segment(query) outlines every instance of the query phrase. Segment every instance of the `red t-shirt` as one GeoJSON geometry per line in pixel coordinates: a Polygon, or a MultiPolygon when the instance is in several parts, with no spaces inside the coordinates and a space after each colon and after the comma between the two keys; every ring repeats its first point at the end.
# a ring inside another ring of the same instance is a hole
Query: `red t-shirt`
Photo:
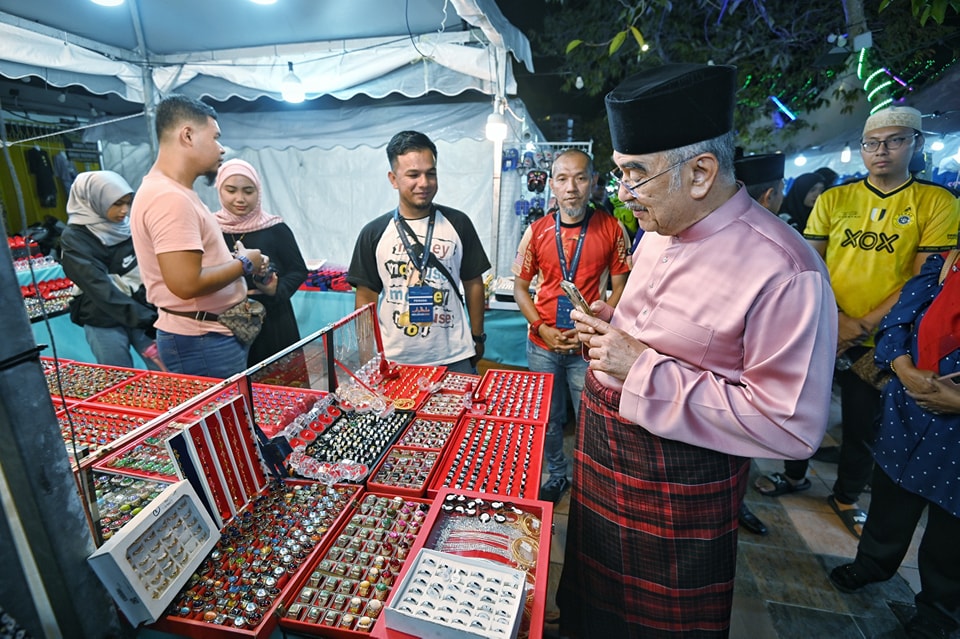
{"type": "MultiPolygon", "coordinates": [[[[603,210],[594,210],[590,216],[574,281],[588,303],[605,297],[610,276],[629,273],[626,236],[619,221],[603,210]]],[[[563,278],[556,244],[555,213],[543,217],[529,226],[521,240],[512,270],[517,277],[530,281],[538,277],[537,291],[534,301],[540,318],[551,327],[556,325],[557,299],[564,294],[558,285],[563,278]]],[[[568,268],[572,267],[572,262],[581,229],[581,222],[574,225],[561,224],[561,241],[568,268]]],[[[548,347],[538,335],[531,333],[530,337],[534,343],[543,348],[548,347]]]]}

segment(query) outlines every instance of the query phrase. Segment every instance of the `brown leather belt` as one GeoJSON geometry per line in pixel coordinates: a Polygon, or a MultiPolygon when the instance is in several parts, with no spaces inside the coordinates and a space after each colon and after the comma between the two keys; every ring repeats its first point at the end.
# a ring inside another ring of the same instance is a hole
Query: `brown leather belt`
{"type": "Polygon", "coordinates": [[[217,322],[220,315],[204,311],[197,311],[193,312],[172,310],[161,307],[161,310],[169,314],[194,319],[198,321],[210,321],[217,322]]]}

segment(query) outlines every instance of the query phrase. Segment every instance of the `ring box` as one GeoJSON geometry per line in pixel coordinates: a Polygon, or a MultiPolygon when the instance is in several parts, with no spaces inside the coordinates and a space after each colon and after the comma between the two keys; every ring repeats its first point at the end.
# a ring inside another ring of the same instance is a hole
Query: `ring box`
{"type": "MultiPolygon", "coordinates": [[[[553,503],[529,499],[507,498],[501,495],[458,490],[443,487],[433,501],[411,551],[411,556],[419,556],[421,549],[435,552],[444,546],[440,544],[441,531],[449,522],[449,518],[463,516],[456,505],[480,499],[491,506],[499,503],[506,513],[515,507],[537,518],[540,524],[535,529],[525,530],[524,535],[531,536],[536,540],[537,552],[535,563],[527,569],[525,577],[527,584],[527,602],[522,611],[520,630],[528,632],[528,639],[542,639],[549,576],[553,513],[553,503]]],[[[405,639],[428,636],[415,632],[403,631],[387,624],[385,617],[375,624],[372,636],[378,639],[405,639]]],[[[388,607],[399,601],[400,587],[407,582],[413,564],[409,560],[404,566],[399,576],[399,583],[387,600],[388,607]]],[[[482,559],[475,559],[489,565],[495,562],[482,559]]],[[[498,562],[498,566],[512,569],[512,566],[498,562]]],[[[474,560],[470,557],[462,557],[458,555],[457,559],[474,560]]],[[[477,635],[463,635],[472,639],[477,635]]],[[[478,512],[477,521],[482,522],[478,512]]],[[[452,551],[441,554],[451,555],[452,551]]]]}
{"type": "Polygon", "coordinates": [[[492,638],[515,639],[518,633],[525,600],[525,573],[486,561],[467,558],[422,548],[408,570],[385,610],[384,622],[387,628],[424,639],[463,639],[492,638]]]}
{"type": "Polygon", "coordinates": [[[220,533],[212,519],[200,504],[196,494],[189,482],[181,481],[164,490],[147,508],[140,512],[87,559],[89,563],[130,623],[135,626],[156,621],[164,611],[172,593],[178,592],[220,539],[220,533]]]}

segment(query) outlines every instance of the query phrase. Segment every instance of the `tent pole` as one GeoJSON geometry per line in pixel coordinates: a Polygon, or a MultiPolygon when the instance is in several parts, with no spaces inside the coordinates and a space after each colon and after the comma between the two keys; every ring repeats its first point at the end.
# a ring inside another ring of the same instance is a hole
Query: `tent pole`
{"type": "Polygon", "coordinates": [[[141,71],[143,85],[145,122],[147,127],[148,138],[150,142],[152,157],[156,157],[158,153],[158,144],[155,130],[156,96],[155,85],[152,78],[152,66],[149,50],[146,45],[143,32],[142,21],[137,4],[137,0],[130,0],[129,5],[132,23],[134,27],[139,52],[142,58],[141,71]]]}
{"type": "Polygon", "coordinates": [[[493,178],[491,235],[492,249],[492,271],[495,277],[498,273],[499,253],[500,217],[501,197],[502,159],[503,140],[498,140],[493,142],[493,178]]]}
{"type": "Polygon", "coordinates": [[[0,314],[0,387],[0,535],[0,558],[4,577],[0,581],[0,600],[5,608],[33,637],[67,638],[119,637],[123,632],[112,600],[85,560],[95,547],[71,468],[38,355],[39,348],[27,319],[9,247],[0,246],[0,302],[10,311],[0,314]]]}

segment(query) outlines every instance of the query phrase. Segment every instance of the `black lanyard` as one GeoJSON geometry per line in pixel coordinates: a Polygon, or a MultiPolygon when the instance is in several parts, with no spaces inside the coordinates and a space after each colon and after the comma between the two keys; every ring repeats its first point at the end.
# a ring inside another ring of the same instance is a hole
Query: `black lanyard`
{"type": "Polygon", "coordinates": [[[396,208],[393,215],[398,234],[410,259],[419,270],[420,276],[420,284],[423,284],[430,253],[430,249],[436,218],[435,209],[431,209],[427,230],[424,243],[420,244],[419,239],[405,219],[399,215],[399,208],[396,208]],[[412,245],[407,234],[413,238],[414,243],[412,245]],[[416,254],[416,248],[420,248],[420,255],[416,254]]]}
{"type": "Polygon", "coordinates": [[[592,211],[587,211],[583,220],[571,264],[568,270],[565,254],[563,248],[561,233],[561,215],[559,209],[555,214],[555,235],[561,271],[563,279],[573,282],[577,270],[587,228],[592,211]]]}

